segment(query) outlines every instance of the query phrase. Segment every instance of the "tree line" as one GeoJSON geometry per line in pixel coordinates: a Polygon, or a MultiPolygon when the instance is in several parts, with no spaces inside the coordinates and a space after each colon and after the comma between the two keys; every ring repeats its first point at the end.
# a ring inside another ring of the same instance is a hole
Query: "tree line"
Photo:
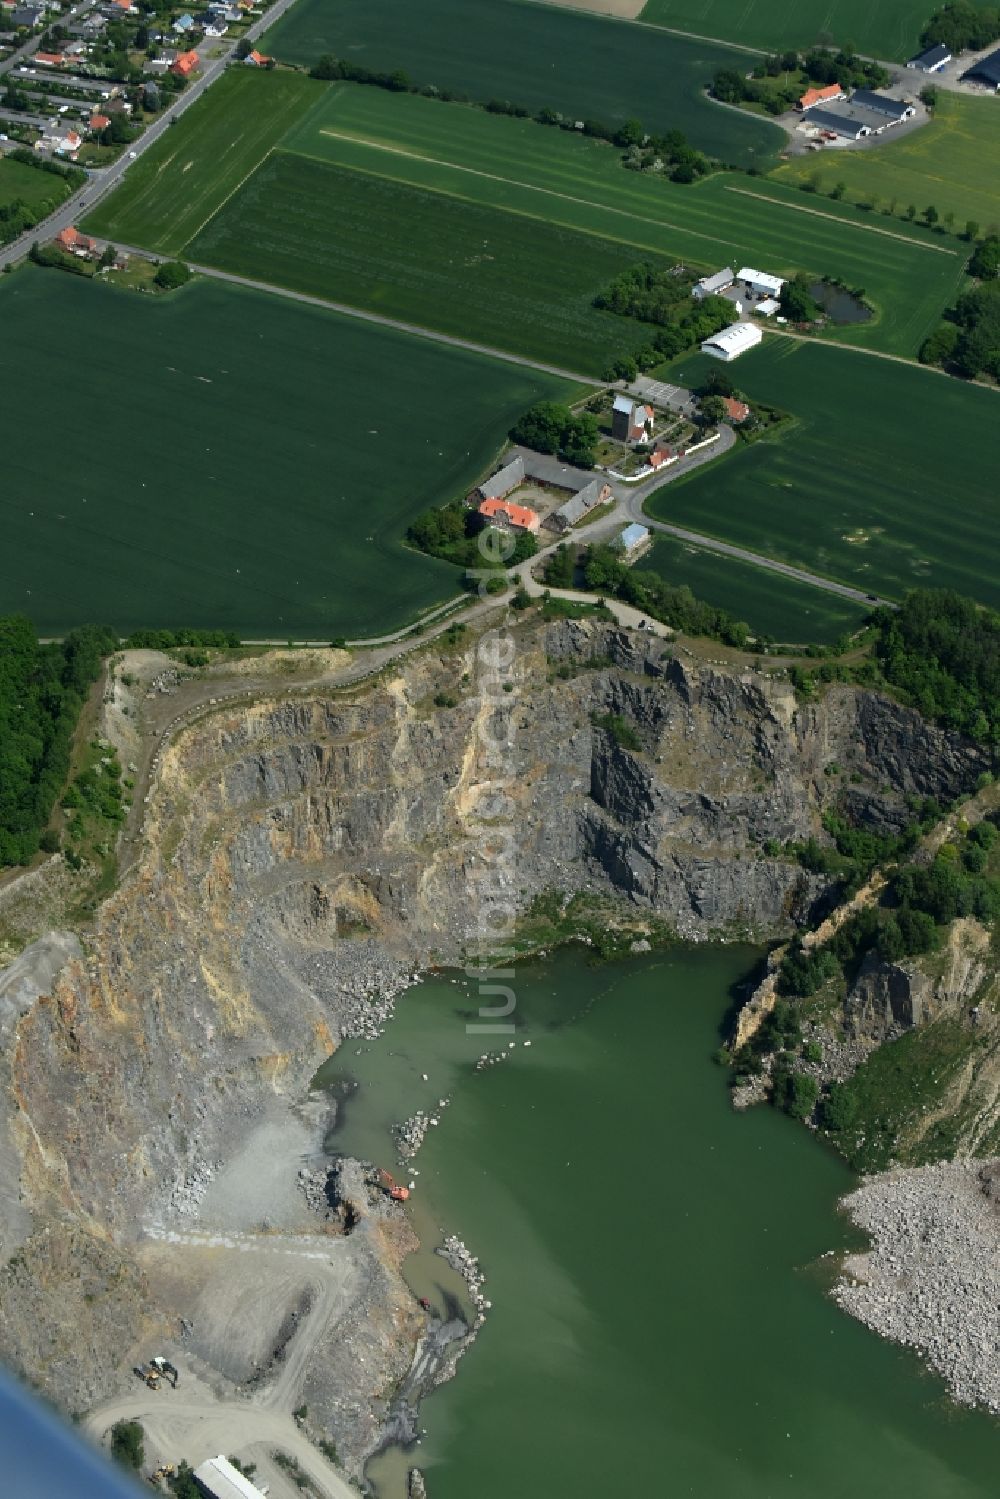
{"type": "Polygon", "coordinates": [[[38,850],[44,829],[69,771],[72,736],[89,689],[100,673],[102,658],[117,646],[117,635],[106,627],[84,626],[69,633],[61,643],[40,644],[34,626],[21,615],[0,617],[0,866],[27,863],[38,850]]]}
{"type": "Polygon", "coordinates": [[[859,57],[851,46],[835,51],[816,47],[802,56],[795,50],[772,55],[754,66],[749,76],[735,68],[717,70],[710,91],[720,101],[734,104],[758,103],[770,114],[779,115],[796,106],[807,85],[828,86],[835,83],[844,89],[885,87],[889,82],[889,73],[879,63],[859,57]],[[795,74],[794,80],[779,88],[764,82],[785,74],[795,74]]]}
{"type": "Polygon", "coordinates": [[[658,165],[669,167],[668,177],[677,182],[690,183],[712,170],[709,158],[691,145],[680,130],[673,129],[660,135],[646,131],[640,120],[632,117],[619,126],[591,117],[580,119],[545,106],[535,110],[505,99],[478,100],[460,91],[414,82],[405,70],[378,71],[332,54],[323,54],[310,70],[310,77],[325,81],[347,81],[382,88],[391,92],[407,92],[444,102],[468,104],[494,114],[534,120],[538,124],[575,132],[579,129],[586,136],[605,140],[627,151],[626,165],[633,168],[658,165]]]}
{"type": "Polygon", "coordinates": [[[643,262],[623,272],[593,299],[593,307],[656,326],[658,330],[642,348],[613,362],[605,373],[607,379],[633,379],[638,371],[652,368],[666,359],[673,358],[709,338],[735,320],[733,305],[724,298],[711,296],[696,302],[690,295],[694,278],[689,274],[643,262]]]}
{"type": "Polygon", "coordinates": [[[922,345],[919,356],[922,363],[939,365],[950,373],[971,379],[985,374],[1000,379],[1000,237],[992,234],[978,244],[968,264],[968,273],[979,280],[979,285],[963,293],[936,329],[922,345]]]}
{"type": "Polygon", "coordinates": [[[1000,37],[1000,8],[974,5],[967,0],[954,0],[933,13],[921,35],[921,43],[926,48],[943,43],[954,53],[982,50],[1000,37]]]}

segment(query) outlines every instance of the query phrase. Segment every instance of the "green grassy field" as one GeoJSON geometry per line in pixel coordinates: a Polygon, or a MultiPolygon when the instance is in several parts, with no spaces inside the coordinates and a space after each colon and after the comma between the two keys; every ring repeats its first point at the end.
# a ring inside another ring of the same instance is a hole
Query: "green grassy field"
{"type": "Polygon", "coordinates": [[[535,110],[546,106],[579,119],[592,118],[614,125],[638,116],[649,130],[682,129],[694,145],[725,162],[741,167],[775,157],[784,144],[784,133],[768,122],[721,109],[705,98],[703,91],[718,69],[743,65],[744,57],[720,44],[678,38],[592,15],[514,0],[437,0],[417,6],[410,0],[336,0],[298,0],[266,36],[262,45],[281,60],[309,66],[327,52],[382,72],[402,68],[414,82],[457,90],[482,103],[496,97],[535,110]]]}
{"type": "Polygon", "coordinates": [[[779,274],[803,270],[842,278],[850,286],[863,286],[880,313],[876,322],[838,331],[839,339],[911,356],[955,293],[968,251],[952,239],[901,223],[890,225],[858,209],[745,175],[719,174],[688,188],[623,169],[613,147],[534,124],[366,87],[338,84],[285,138],[281,146],[331,162],[624,241],[636,247],[707,266],[757,264],[779,274]]]}
{"type": "Polygon", "coordinates": [[[696,596],[747,622],[754,633],[766,635],[785,644],[829,644],[861,627],[867,613],[865,607],[803,583],[659,534],[647,555],[637,564],[640,568],[653,570],[673,584],[686,584],[696,596]]]}
{"type": "MultiPolygon", "coordinates": [[[[653,516],[739,544],[873,592],[899,597],[911,586],[950,586],[995,608],[1000,606],[1000,538],[997,531],[996,473],[1000,462],[1000,395],[931,373],[837,349],[771,337],[732,367],[734,383],[753,397],[786,408],[798,417],[798,424],[777,441],[757,443],[660,490],[647,505],[653,516]]],[[[671,374],[682,383],[698,383],[715,363],[699,354],[674,363],[671,374]]]]}
{"type": "Polygon", "coordinates": [[[164,298],[146,298],[52,271],[28,267],[0,281],[0,309],[9,359],[16,359],[18,378],[5,381],[4,485],[0,503],[0,613],[23,610],[48,634],[87,620],[106,621],[123,630],[147,625],[225,627],[253,637],[329,638],[383,633],[457,592],[458,571],[407,550],[400,541],[410,520],[428,506],[467,491],[497,451],[514,417],[535,399],[566,397],[563,382],[286,301],[202,280],[164,298]],[[79,379],[54,426],[50,398],[54,370],[93,371],[96,348],[107,379],[79,379]]]}
{"type": "Polygon", "coordinates": [[[885,148],[802,158],[779,167],[772,180],[793,183],[816,176],[823,191],[843,181],[847,196],[858,203],[876,197],[879,209],[895,204],[895,213],[902,214],[911,203],[921,212],[931,203],[941,215],[952,211],[960,230],[970,218],[996,233],[1000,227],[1000,100],[941,92],[933,119],[926,126],[901,140],[886,142],[885,148]]]}
{"type": "Polygon", "coordinates": [[[640,323],[593,309],[593,295],[637,259],[626,246],[363,173],[347,171],[303,157],[276,151],[187,248],[192,261],[283,285],[599,377],[612,357],[647,342],[648,332],[640,323]]]}
{"type": "Polygon", "coordinates": [[[745,0],[649,0],[641,14],[641,21],[720,39],[735,44],[772,51],[794,47],[804,49],[816,44],[841,46],[850,41],[861,54],[889,60],[905,60],[917,51],[919,34],[935,6],[926,0],[890,0],[874,5],[864,0],[762,0],[748,5],[745,0]]]}
{"type": "Polygon", "coordinates": [[[32,208],[50,211],[62,203],[71,192],[71,187],[64,179],[53,173],[0,156],[0,206],[5,207],[19,200],[32,208]]]}
{"type": "Polygon", "coordinates": [[[781,274],[804,270],[863,287],[879,313],[875,321],[834,333],[838,339],[912,356],[956,293],[967,251],[950,238],[879,218],[771,181],[724,173],[687,188],[621,168],[618,151],[598,141],[463,106],[349,84],[327,86],[297,77],[288,96],[271,94],[275,74],[231,73],[212,90],[207,136],[197,120],[200,103],[137,164],[140,170],[85,222],[93,232],[206,262],[378,310],[393,308],[408,319],[453,331],[476,282],[488,293],[485,307],[473,315],[481,338],[498,319],[489,299],[506,269],[513,279],[505,301],[515,337],[497,336],[500,346],[546,358],[566,358],[569,329],[586,325],[585,341],[604,340],[605,355],[583,367],[600,370],[615,349],[636,346],[639,330],[601,319],[582,304],[599,289],[603,268],[616,262],[608,241],[632,258],[657,253],[704,268],[751,263],[781,274]],[[421,222],[421,243],[386,216],[393,197],[371,181],[379,176],[389,183],[430,190],[435,197],[406,199],[421,222]],[[536,301],[555,278],[558,294],[545,323],[530,319],[510,301],[536,301]],[[504,254],[474,263],[480,209],[489,213],[488,230],[504,254]],[[449,252],[465,278],[453,305],[441,289],[449,252]],[[364,180],[309,170],[286,153],[364,175],[364,180]],[[367,256],[396,265],[378,281],[363,270],[367,256]],[[286,130],[268,110],[272,99],[294,117],[286,130]],[[363,199],[386,237],[376,240],[359,206],[363,199]],[[291,186],[309,179],[308,198],[290,202],[291,186]],[[541,279],[513,284],[524,265],[541,279]],[[431,252],[422,268],[409,265],[418,250],[431,252]],[[254,154],[268,158],[255,174],[249,165],[254,154]],[[401,276],[408,292],[387,289],[401,276]],[[599,239],[565,238],[570,229],[599,239]],[[560,349],[549,348],[549,321],[560,349]],[[587,267],[599,278],[586,283],[587,267]]]}
{"type": "Polygon", "coordinates": [[[91,233],[168,254],[177,254],[297,120],[322,98],[322,86],[294,73],[235,68],[228,71],[129,170],[121,186],[86,217],[83,227],[91,233]]]}

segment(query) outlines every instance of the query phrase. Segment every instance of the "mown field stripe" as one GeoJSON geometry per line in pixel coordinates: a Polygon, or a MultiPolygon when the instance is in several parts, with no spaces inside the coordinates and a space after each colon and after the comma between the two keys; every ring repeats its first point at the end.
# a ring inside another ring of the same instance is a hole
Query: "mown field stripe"
{"type": "MultiPolygon", "coordinates": [[[[449,170],[523,189],[547,197],[594,209],[661,230],[669,230],[707,241],[714,245],[731,245],[738,248],[738,242],[722,239],[717,233],[710,234],[665,220],[649,218],[596,200],[569,194],[511,177],[485,171],[384,143],[377,143],[349,133],[323,128],[319,134],[349,142],[353,145],[423,162],[449,170]]],[[[574,225],[575,232],[588,233],[603,240],[612,237],[602,232],[574,225]]],[[[447,189],[425,188],[421,190],[462,198],[462,193],[449,194],[447,189]]],[[[317,161],[326,160],[293,148],[288,154],[301,155],[317,161]]],[[[520,211],[505,206],[501,211],[515,213],[520,211]]],[[[654,249],[662,253],[658,246],[639,246],[654,249]]],[[[622,240],[621,243],[640,243],[633,240],[622,240]]],[[[365,170],[352,166],[349,170],[365,170]]],[[[370,175],[386,175],[379,171],[370,175]]]]}
{"type": "Polygon", "coordinates": [[[796,212],[807,214],[831,222],[847,225],[863,232],[884,236],[930,252],[952,256],[961,253],[944,246],[934,245],[898,232],[844,218],[826,213],[821,210],[801,204],[795,204],[769,195],[727,185],[725,191],[761,201],[796,212]]]}

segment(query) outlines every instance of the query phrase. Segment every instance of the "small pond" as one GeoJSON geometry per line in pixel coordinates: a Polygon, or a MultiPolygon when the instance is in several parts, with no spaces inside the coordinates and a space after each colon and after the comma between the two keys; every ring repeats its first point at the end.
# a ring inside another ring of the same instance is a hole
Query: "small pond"
{"type": "Polygon", "coordinates": [[[826,281],[817,281],[810,286],[811,295],[834,324],[855,324],[869,321],[872,316],[872,309],[845,288],[826,281]]]}

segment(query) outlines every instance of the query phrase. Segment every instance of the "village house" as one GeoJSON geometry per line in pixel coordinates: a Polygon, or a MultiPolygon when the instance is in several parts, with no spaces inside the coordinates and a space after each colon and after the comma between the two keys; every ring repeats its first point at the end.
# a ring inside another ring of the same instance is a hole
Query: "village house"
{"type": "Polygon", "coordinates": [[[595,479],[579,491],[548,517],[548,525],[559,532],[568,530],[596,507],[609,501],[614,496],[610,484],[599,479],[595,479]]]}
{"type": "Polygon", "coordinates": [[[14,6],[11,16],[11,22],[15,28],[21,28],[34,29],[41,24],[44,18],[45,11],[43,5],[23,4],[14,6]]]}
{"type": "Polygon", "coordinates": [[[39,51],[34,54],[34,61],[41,66],[51,68],[64,66],[66,59],[62,53],[52,53],[39,51]]]}
{"type": "Polygon", "coordinates": [[[737,426],[747,420],[750,415],[750,407],[745,403],[731,397],[722,397],[729,421],[737,426]]]}
{"type": "Polygon", "coordinates": [[[649,466],[654,472],[677,461],[680,455],[668,446],[658,446],[649,456],[648,460],[649,466]]]}
{"type": "Polygon", "coordinates": [[[195,24],[193,16],[189,13],[184,13],[176,18],[172,24],[172,30],[178,34],[182,34],[195,29],[195,24]]]}
{"type": "Polygon", "coordinates": [[[525,480],[524,460],[518,455],[475,490],[472,498],[487,501],[504,499],[525,480]]]}
{"type": "Polygon", "coordinates": [[[83,138],[77,130],[65,127],[52,120],[43,131],[35,146],[36,150],[47,150],[54,154],[74,157],[83,143],[83,138]]]}
{"type": "Polygon", "coordinates": [[[260,67],[266,66],[271,60],[269,56],[263,54],[253,49],[244,60],[246,65],[260,67]]]}
{"type": "Polygon", "coordinates": [[[488,519],[495,525],[503,529],[522,530],[535,534],[540,528],[540,515],[532,509],[503,499],[493,498],[482,501],[478,508],[479,513],[488,519]]]}
{"type": "Polygon", "coordinates": [[[197,51],[189,50],[179,54],[171,65],[169,71],[178,77],[187,78],[198,68],[200,62],[197,51]]]}
{"type": "Polygon", "coordinates": [[[110,117],[100,113],[95,113],[88,119],[88,127],[94,134],[99,133],[108,128],[110,124],[110,117]]]}

